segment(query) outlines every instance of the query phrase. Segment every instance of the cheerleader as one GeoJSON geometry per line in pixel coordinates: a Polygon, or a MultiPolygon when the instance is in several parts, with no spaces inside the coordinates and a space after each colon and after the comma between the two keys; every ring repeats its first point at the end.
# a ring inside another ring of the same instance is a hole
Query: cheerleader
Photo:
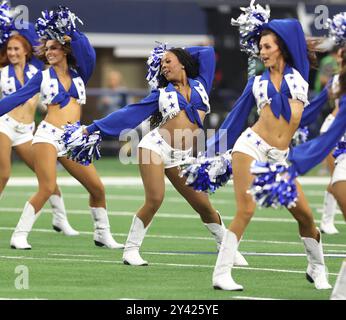
{"type": "MultiPolygon", "coordinates": [[[[2,28],[2,37],[0,53],[0,67],[2,68],[0,78],[1,91],[3,97],[12,94],[22,87],[43,67],[43,63],[33,56],[33,49],[32,45],[36,45],[37,36],[33,24],[28,24],[26,29],[15,30],[14,22],[11,18],[10,27],[4,28],[5,24],[0,24],[0,28],[2,28]]],[[[34,171],[34,166],[31,145],[35,128],[34,116],[38,102],[38,95],[35,96],[11,111],[0,118],[0,147],[1,151],[0,158],[0,197],[9,179],[11,170],[11,152],[13,148],[19,156],[30,169],[34,171]]],[[[66,212],[62,195],[57,185],[56,186],[54,192],[49,198],[49,202],[52,208],[53,214],[53,218],[52,223],[53,229],[71,237],[80,234],[71,227],[67,219],[66,212]]],[[[10,8],[5,2],[1,6],[1,15],[0,19],[4,20],[11,15],[4,15],[4,12],[8,12],[10,8]]]]}
{"type": "MultiPolygon", "coordinates": [[[[133,219],[125,246],[123,260],[125,264],[138,266],[149,265],[140,255],[139,250],[154,216],[163,202],[165,191],[165,174],[176,189],[200,216],[205,226],[214,237],[219,248],[225,229],[220,214],[212,206],[207,195],[202,193],[197,193],[185,185],[185,181],[179,177],[179,166],[192,154],[192,139],[184,136],[183,132],[188,132],[192,135],[202,129],[205,116],[210,112],[210,108],[208,95],[211,89],[215,68],[214,48],[210,47],[168,48],[164,45],[159,45],[153,52],[148,61],[149,70],[147,79],[152,88],[151,94],[138,103],[126,106],[102,119],[94,121],[94,123],[85,129],[88,134],[98,131],[102,134],[116,137],[137,126],[151,116],[152,125],[157,127],[143,137],[138,146],[139,156],[139,167],[145,191],[145,201],[143,205],[137,212],[133,219]]],[[[237,251],[235,264],[240,265],[247,265],[246,259],[237,251]]]]}
{"type": "Polygon", "coordinates": [[[42,45],[38,49],[38,58],[50,66],[47,70],[37,72],[25,85],[13,94],[3,98],[0,102],[1,115],[6,113],[40,93],[43,104],[47,106],[47,114],[44,120],[40,123],[32,141],[33,161],[39,185],[38,190],[26,203],[23,212],[11,239],[11,247],[18,249],[31,249],[31,245],[27,241],[27,237],[39,215],[42,207],[56,189],[56,159],[60,162],[70,174],[78,180],[86,188],[90,195],[89,203],[94,223],[94,241],[96,245],[111,248],[124,248],[112,238],[107,212],[104,187],[93,165],[85,166],[76,163],[66,158],[66,152],[62,137],[63,132],[62,127],[68,123],[79,121],[86,98],[85,86],[91,75],[95,65],[95,52],[85,35],[75,28],[75,22],[78,18],[65,7],[60,7],[54,10],[43,12],[43,18],[38,19],[36,25],[42,45]]]}
{"type": "MultiPolygon", "coordinates": [[[[232,148],[232,163],[234,188],[236,200],[236,214],[224,236],[213,273],[212,284],[215,289],[238,291],[243,290],[243,286],[234,281],[231,274],[235,254],[240,240],[255,211],[256,204],[248,191],[255,177],[250,172],[250,166],[254,160],[279,164],[285,164],[289,153],[289,147],[291,140],[299,125],[307,119],[303,109],[309,104],[307,96],[308,88],[309,63],[307,45],[301,25],[296,19],[279,19],[264,23],[265,19],[259,19],[261,27],[252,33],[252,37],[249,45],[259,49],[259,55],[266,69],[262,75],[250,78],[242,95],[237,101],[231,112],[221,126],[221,131],[207,141],[207,151],[208,155],[220,150],[220,142],[227,140],[227,150],[232,148]],[[259,118],[255,124],[240,134],[253,105],[257,106],[259,118]]],[[[309,207],[299,182],[295,181],[299,196],[296,207],[288,209],[298,222],[299,232],[304,245],[308,260],[307,279],[315,285],[316,289],[331,289],[328,282],[323,253],[321,235],[314,222],[312,211],[309,207]]],[[[241,23],[247,23],[259,17],[255,12],[251,2],[251,7],[246,9],[251,18],[237,19],[241,23]]],[[[268,12],[263,11],[268,17],[268,12]]]]}

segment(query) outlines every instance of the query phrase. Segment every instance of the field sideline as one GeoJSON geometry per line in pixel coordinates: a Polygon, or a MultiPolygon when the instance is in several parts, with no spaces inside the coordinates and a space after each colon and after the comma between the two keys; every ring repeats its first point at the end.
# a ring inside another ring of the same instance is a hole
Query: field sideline
{"type": "MultiPolygon", "coordinates": [[[[122,265],[122,251],[104,249],[94,246],[92,239],[93,226],[88,207],[88,195],[81,186],[73,184],[63,171],[59,175],[62,189],[71,225],[81,232],[80,237],[66,237],[52,230],[50,208],[46,205],[28,239],[34,249],[28,252],[9,249],[10,236],[18,220],[25,202],[35,189],[35,180],[21,167],[14,167],[14,178],[5,190],[0,205],[0,299],[87,299],[202,300],[245,300],[261,299],[328,300],[332,290],[317,291],[305,279],[306,260],[303,245],[298,235],[296,223],[286,210],[258,209],[246,232],[239,248],[249,262],[249,266],[234,268],[233,275],[235,280],[245,286],[243,292],[225,292],[212,290],[211,277],[216,258],[215,243],[197,215],[171,186],[167,185],[166,198],[155,219],[142,246],[142,256],[149,261],[149,267],[134,267],[122,265]],[[26,266],[29,272],[29,288],[20,290],[15,287],[17,266],[26,266]],[[29,178],[23,183],[22,177],[29,178]]],[[[113,162],[104,164],[99,171],[106,186],[107,201],[112,232],[119,242],[124,242],[134,213],[143,202],[143,189],[138,179],[137,168],[125,168],[122,172],[113,162]],[[124,179],[113,179],[120,176],[124,179]]],[[[336,217],[336,225],[340,232],[337,236],[323,236],[325,254],[331,283],[335,283],[342,261],[346,255],[346,226],[340,213],[336,217]]],[[[305,181],[303,187],[309,200],[317,222],[319,222],[324,190],[328,179],[322,178],[309,180],[307,185],[305,181]]],[[[232,185],[228,185],[211,196],[212,203],[220,211],[225,223],[229,223],[234,211],[234,197],[232,185]]]]}

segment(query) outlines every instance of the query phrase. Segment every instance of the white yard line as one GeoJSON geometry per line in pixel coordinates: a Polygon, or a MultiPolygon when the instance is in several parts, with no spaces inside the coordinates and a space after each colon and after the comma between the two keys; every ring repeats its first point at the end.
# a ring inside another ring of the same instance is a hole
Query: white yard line
{"type": "MultiPolygon", "coordinates": [[[[67,262],[77,262],[82,263],[86,262],[93,263],[118,264],[123,264],[123,262],[118,260],[111,260],[89,259],[82,259],[78,258],[74,259],[68,258],[52,258],[36,257],[14,256],[10,256],[0,255],[0,259],[9,260],[25,260],[44,261],[67,262]]],[[[235,269],[247,270],[258,271],[271,272],[286,273],[305,274],[307,271],[299,270],[288,270],[282,269],[264,268],[242,267],[232,267],[235,269]]],[[[188,268],[210,268],[208,269],[214,268],[214,265],[188,264],[166,263],[150,262],[150,266],[162,266],[188,268]]],[[[338,276],[338,273],[329,273],[329,275],[338,276]]]]}
{"type": "MultiPolygon", "coordinates": [[[[101,177],[103,184],[107,186],[112,186],[116,185],[129,186],[138,185],[142,186],[142,181],[140,177],[132,177],[134,176],[126,177],[111,177],[101,177]]],[[[34,177],[11,177],[6,185],[11,186],[37,186],[37,179],[34,177]]],[[[330,181],[330,177],[299,177],[298,180],[302,185],[328,185],[329,181],[330,181]]],[[[58,184],[61,186],[70,186],[81,185],[78,181],[72,177],[58,177],[58,184]]],[[[165,179],[166,184],[170,185],[169,179],[165,179]]]]}
{"type": "MultiPolygon", "coordinates": [[[[212,241],[216,241],[210,237],[190,236],[186,236],[164,235],[160,235],[146,234],[146,238],[170,239],[181,240],[194,240],[201,241],[199,240],[212,241]]],[[[257,243],[274,244],[283,245],[281,244],[290,245],[296,245],[303,246],[302,242],[279,241],[267,240],[262,240],[242,239],[240,243],[257,243]]],[[[51,233],[56,233],[56,231],[49,229],[34,228],[32,231],[34,232],[51,233]]],[[[339,247],[346,248],[346,244],[341,244],[323,243],[323,247],[339,247]]],[[[120,237],[127,237],[128,233],[112,233],[112,235],[120,237]]],[[[93,235],[93,231],[79,231],[81,235],[93,235]]],[[[0,227],[0,230],[4,230],[13,231],[15,228],[5,227],[0,227]]]]}
{"type": "Polygon", "coordinates": [[[234,299],[251,300],[285,300],[283,299],[267,298],[261,297],[257,297],[241,296],[232,296],[229,298],[234,299]]]}

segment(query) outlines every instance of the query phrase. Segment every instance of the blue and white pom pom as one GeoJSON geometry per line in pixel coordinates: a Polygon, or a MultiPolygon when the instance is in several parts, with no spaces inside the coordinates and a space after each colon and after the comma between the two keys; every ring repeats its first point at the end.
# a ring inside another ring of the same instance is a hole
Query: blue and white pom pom
{"type": "Polygon", "coordinates": [[[100,147],[101,137],[99,132],[95,132],[89,135],[83,134],[84,127],[80,125],[80,121],[73,124],[69,124],[64,127],[64,133],[62,137],[67,151],[67,157],[83,165],[87,166],[91,164],[95,159],[97,160],[101,157],[100,152],[100,147]]]}
{"type": "Polygon", "coordinates": [[[7,2],[8,1],[3,1],[0,5],[0,46],[7,42],[10,37],[13,30],[15,30],[14,25],[14,20],[13,13],[11,10],[11,8],[7,2]]]}
{"type": "Polygon", "coordinates": [[[295,207],[298,196],[296,186],[293,179],[296,177],[296,173],[288,166],[279,164],[271,164],[267,162],[261,162],[253,160],[250,170],[251,174],[256,176],[251,187],[247,192],[252,195],[255,202],[261,207],[271,207],[278,208],[282,206],[289,208],[295,207]]]}
{"type": "Polygon", "coordinates": [[[38,18],[35,25],[36,31],[39,36],[48,39],[53,39],[58,41],[62,44],[65,44],[64,36],[70,34],[77,29],[76,25],[76,21],[82,24],[84,23],[81,20],[65,6],[58,6],[58,9],[47,11],[49,10],[42,11],[42,17],[38,18]]]}
{"type": "Polygon", "coordinates": [[[333,155],[337,162],[339,156],[344,155],[346,155],[346,139],[344,136],[337,144],[337,145],[334,152],[333,151],[333,155]]]}
{"type": "Polygon", "coordinates": [[[158,87],[158,78],[160,71],[162,57],[167,50],[167,44],[158,42],[158,46],[154,48],[151,52],[151,54],[148,58],[147,63],[148,70],[146,78],[152,90],[153,89],[157,89],[158,87]]]}
{"type": "Polygon", "coordinates": [[[308,139],[309,134],[309,130],[307,126],[303,126],[305,127],[300,128],[299,127],[295,133],[292,138],[291,145],[294,147],[306,142],[308,139]]]}
{"type": "Polygon", "coordinates": [[[328,28],[329,34],[329,38],[333,39],[336,45],[342,45],[346,44],[346,12],[342,12],[337,14],[331,19],[327,19],[326,28],[328,28]]]}
{"type": "Polygon", "coordinates": [[[181,165],[182,169],[180,173],[180,177],[187,177],[186,185],[192,186],[194,190],[198,191],[202,191],[208,193],[214,193],[219,187],[223,186],[231,179],[232,173],[232,168],[231,163],[229,159],[229,153],[210,158],[205,157],[204,155],[200,155],[196,158],[189,158],[185,164],[181,165]]]}
{"type": "Polygon", "coordinates": [[[244,12],[236,19],[231,19],[231,25],[239,27],[240,37],[240,45],[241,51],[245,52],[251,56],[256,56],[259,52],[257,45],[256,37],[261,33],[263,24],[268,22],[270,17],[270,9],[268,5],[264,8],[258,4],[255,6],[254,4],[255,0],[252,0],[249,7],[241,7],[240,9],[244,12]]]}

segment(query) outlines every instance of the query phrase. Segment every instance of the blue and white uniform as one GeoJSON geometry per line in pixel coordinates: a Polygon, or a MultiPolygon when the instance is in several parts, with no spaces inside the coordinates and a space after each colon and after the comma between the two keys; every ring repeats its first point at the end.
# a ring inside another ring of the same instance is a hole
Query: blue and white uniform
{"type": "MultiPolygon", "coordinates": [[[[11,95],[4,98],[0,101],[0,115],[8,112],[17,106],[25,102],[39,92],[43,104],[48,106],[54,104],[58,104],[62,108],[68,104],[71,98],[75,98],[80,105],[85,104],[86,98],[85,85],[90,78],[94,68],[96,59],[95,51],[84,34],[78,31],[74,31],[71,36],[72,39],[71,44],[73,54],[77,62],[77,70],[69,69],[72,80],[71,86],[67,92],[58,79],[53,66],[43,71],[39,71],[21,88],[11,95]]],[[[65,156],[65,151],[64,144],[61,138],[63,130],[43,120],[38,127],[32,143],[49,143],[55,146],[59,156],[65,156]]]]}
{"type": "MultiPolygon", "coordinates": [[[[0,117],[0,132],[8,136],[11,142],[12,147],[20,145],[32,140],[33,138],[33,133],[35,129],[35,121],[29,124],[25,124],[17,121],[7,114],[0,117]]],[[[2,96],[5,97],[13,94],[22,87],[21,83],[17,78],[12,64],[10,64],[2,68],[0,76],[0,81],[2,96]]],[[[24,69],[24,85],[39,71],[33,64],[27,63],[24,69]]]]}
{"type": "MultiPolygon", "coordinates": [[[[154,90],[145,98],[139,102],[135,104],[128,105],[119,110],[112,113],[106,117],[96,121],[91,125],[87,127],[89,133],[99,130],[102,135],[107,135],[117,137],[136,127],[145,120],[159,110],[162,116],[162,124],[184,111],[191,123],[196,123],[200,128],[204,128],[197,110],[203,110],[206,114],[210,112],[209,98],[208,96],[211,89],[215,71],[215,56],[213,47],[191,47],[186,49],[199,63],[199,74],[197,78],[188,80],[191,90],[191,98],[189,102],[176,90],[172,83],[168,83],[167,87],[154,90]]],[[[157,128],[145,135],[138,146],[144,148],[152,150],[160,155],[166,168],[178,166],[183,160],[191,154],[191,150],[187,150],[173,149],[164,139],[160,134],[157,128]]]]}

